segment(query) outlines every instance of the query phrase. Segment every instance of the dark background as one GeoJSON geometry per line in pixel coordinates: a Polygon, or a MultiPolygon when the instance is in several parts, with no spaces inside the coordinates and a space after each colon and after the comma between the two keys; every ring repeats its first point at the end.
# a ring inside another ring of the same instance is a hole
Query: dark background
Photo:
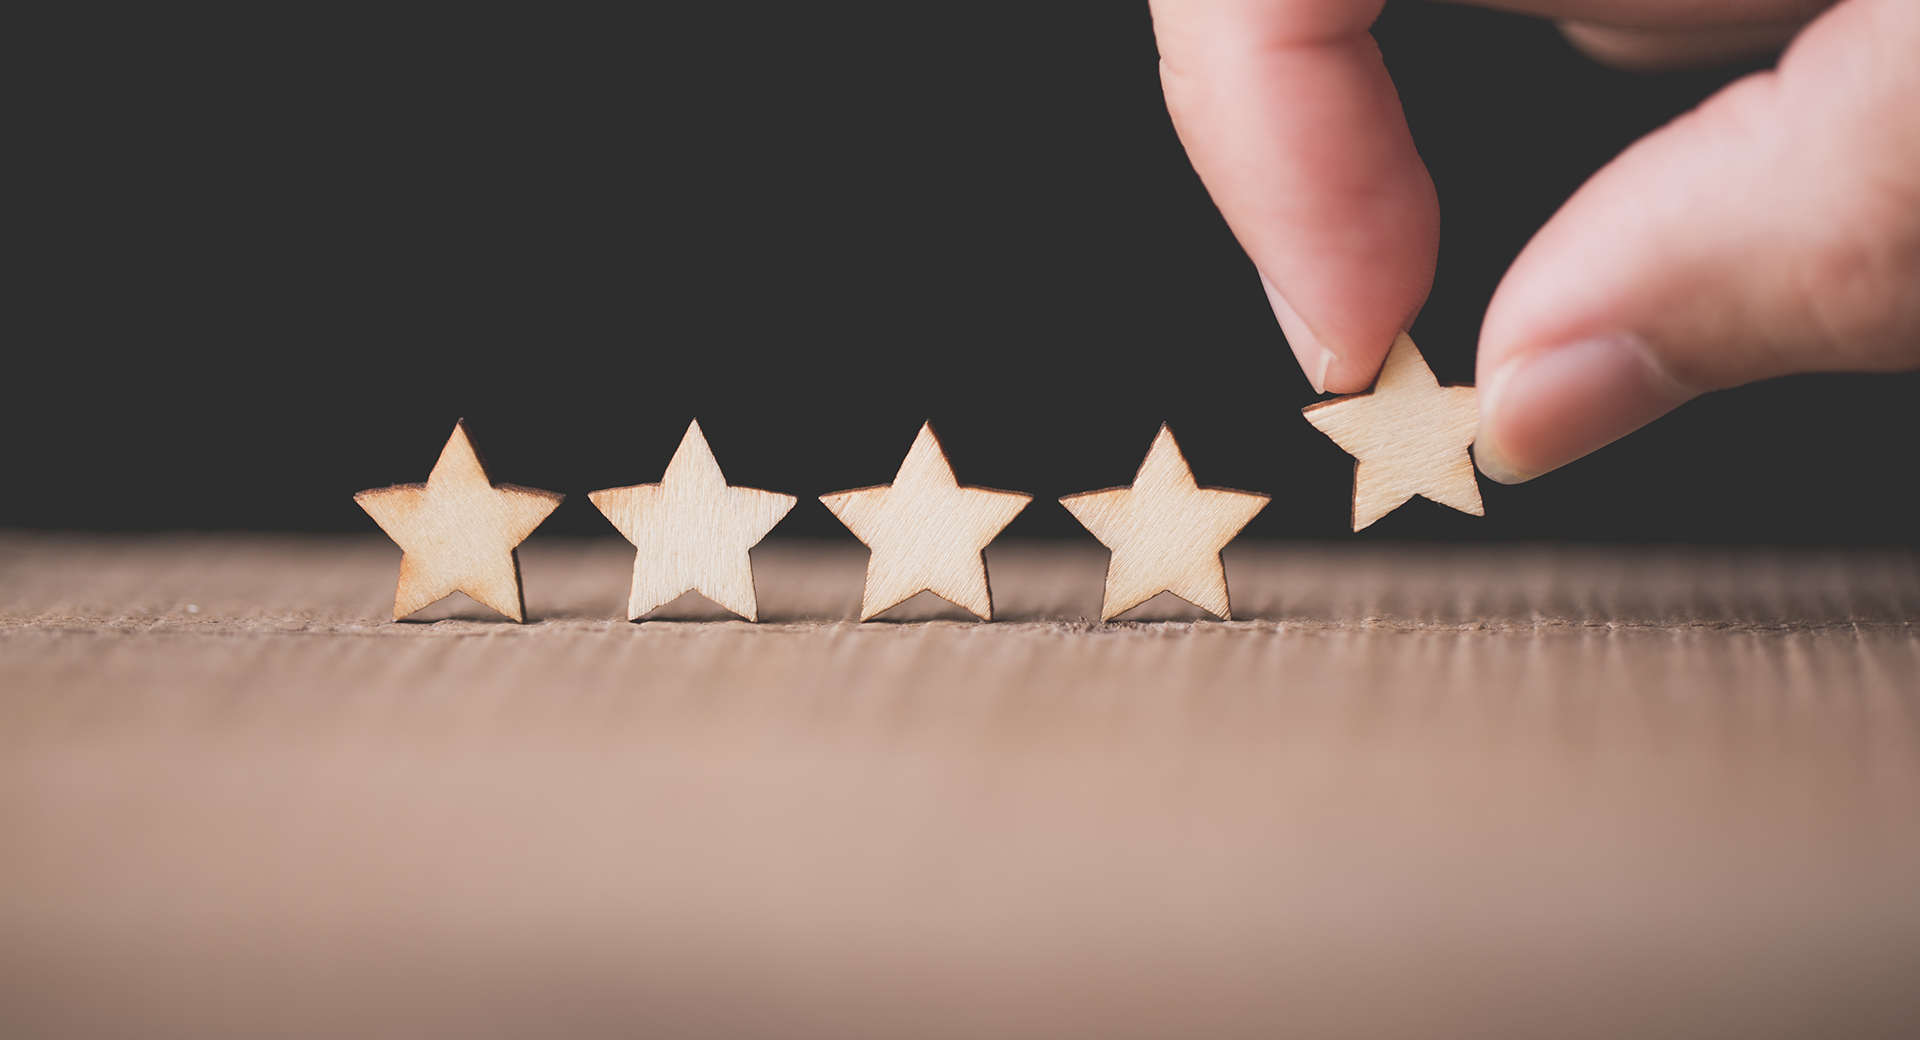
{"type": "MultiPolygon", "coordinates": [[[[936,422],[963,481],[1038,494],[1009,535],[1071,535],[1079,529],[1052,496],[1128,482],[1160,421],[1171,421],[1202,482],[1276,493],[1251,535],[1347,538],[1351,461],[1298,414],[1314,398],[1269,313],[1255,276],[1181,152],[1162,103],[1145,3],[617,5],[596,18],[531,11],[502,15],[74,15],[20,39],[34,51],[10,144],[15,274],[8,291],[0,526],[375,530],[349,498],[358,489],[425,478],[456,417],[467,416],[499,479],[568,493],[545,532],[612,534],[583,492],[657,479],[689,418],[698,416],[732,482],[802,495],[781,534],[840,532],[814,495],[889,480],[922,418],[936,422]]],[[[1911,543],[1907,462],[1920,439],[1916,378],[1819,376],[1712,394],[1605,451],[1520,488],[1483,483],[1485,520],[1416,500],[1357,538],[1911,543]]],[[[1480,317],[1505,266],[1562,200],[1617,151],[1752,67],[1658,76],[1611,73],[1580,58],[1544,23],[1466,8],[1393,1],[1375,29],[1444,206],[1438,283],[1413,333],[1444,381],[1470,381],[1480,317]]]]}

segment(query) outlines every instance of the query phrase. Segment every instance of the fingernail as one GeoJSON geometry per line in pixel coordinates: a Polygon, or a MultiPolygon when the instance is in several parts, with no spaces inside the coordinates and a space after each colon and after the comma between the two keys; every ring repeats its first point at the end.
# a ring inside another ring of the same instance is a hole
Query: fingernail
{"type": "Polygon", "coordinates": [[[1478,387],[1479,429],[1473,451],[1479,470],[1491,480],[1507,484],[1521,483],[1573,461],[1647,424],[1695,395],[1665,373],[1654,355],[1639,338],[1622,332],[1528,352],[1509,361],[1478,387]]]}
{"type": "Polygon", "coordinates": [[[1317,393],[1324,393],[1327,373],[1335,358],[1334,353],[1324,346],[1281,294],[1272,281],[1261,271],[1260,280],[1276,318],[1299,364],[1317,393]]]}

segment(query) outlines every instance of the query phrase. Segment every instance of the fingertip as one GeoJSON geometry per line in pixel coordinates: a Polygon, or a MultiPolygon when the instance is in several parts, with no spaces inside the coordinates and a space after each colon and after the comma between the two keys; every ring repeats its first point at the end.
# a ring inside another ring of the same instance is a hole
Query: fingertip
{"type": "Polygon", "coordinates": [[[1534,350],[1510,359],[1481,384],[1478,397],[1480,424],[1473,452],[1478,467],[1489,479],[1506,484],[1522,483],[1578,459],[1642,427],[1696,395],[1669,376],[1640,337],[1625,333],[1611,333],[1568,344],[1534,350]]]}
{"type": "Polygon", "coordinates": [[[1502,455],[1492,441],[1483,434],[1472,445],[1471,453],[1477,468],[1482,475],[1495,482],[1506,485],[1517,485],[1531,480],[1539,474],[1524,472],[1516,467],[1502,455]]]}
{"type": "Polygon", "coordinates": [[[1323,392],[1335,394],[1351,394],[1365,392],[1373,386],[1391,342],[1377,348],[1356,352],[1344,357],[1336,357],[1327,369],[1323,379],[1324,387],[1323,392]]]}
{"type": "Polygon", "coordinates": [[[1271,308],[1289,346],[1316,393],[1358,393],[1372,385],[1391,342],[1378,346],[1334,348],[1307,323],[1269,277],[1261,272],[1260,280],[1271,308]]]}
{"type": "Polygon", "coordinates": [[[1728,64],[1779,52],[1796,36],[1806,20],[1799,19],[1780,22],[1765,22],[1754,25],[1640,28],[1612,26],[1574,20],[1561,20],[1556,25],[1568,42],[1585,56],[1608,67],[1630,72],[1655,73],[1728,64]]]}
{"type": "Polygon", "coordinates": [[[1303,370],[1317,391],[1352,392],[1368,387],[1396,334],[1410,323],[1431,286],[1438,245],[1439,212],[1436,191],[1416,148],[1378,47],[1366,30],[1380,10],[1377,3],[1227,3],[1156,0],[1153,11],[1164,93],[1180,140],[1225,220],[1262,274],[1272,310],[1303,370]]]}
{"type": "Polygon", "coordinates": [[[1259,272],[1259,277],[1271,309],[1289,346],[1316,393],[1325,393],[1328,370],[1336,358],[1334,354],[1318,337],[1264,272],[1259,272]]]}

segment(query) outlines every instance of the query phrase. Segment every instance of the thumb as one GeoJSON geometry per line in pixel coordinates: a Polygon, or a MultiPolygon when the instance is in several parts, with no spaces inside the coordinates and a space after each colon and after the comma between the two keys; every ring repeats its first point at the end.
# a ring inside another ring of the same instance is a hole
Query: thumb
{"type": "Polygon", "coordinates": [[[1906,0],[1847,0],[1804,29],[1774,71],[1749,76],[1626,151],[1579,190],[1523,250],[1493,297],[1483,329],[1477,362],[1482,421],[1474,452],[1483,473],[1512,484],[1566,464],[1638,428],[1700,393],[1784,374],[1814,371],[1888,371],[1920,366],[1920,62],[1920,5],[1906,0]]]}

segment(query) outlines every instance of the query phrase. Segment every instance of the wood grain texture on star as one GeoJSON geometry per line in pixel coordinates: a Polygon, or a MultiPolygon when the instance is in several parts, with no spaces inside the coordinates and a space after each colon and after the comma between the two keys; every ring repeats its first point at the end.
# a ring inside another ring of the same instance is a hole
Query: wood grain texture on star
{"type": "Polygon", "coordinates": [[[924,423],[891,484],[821,495],[821,502],[871,550],[860,616],[863,622],[927,590],[987,621],[993,618],[992,598],[983,550],[1032,500],[1028,494],[960,485],[931,423],[924,423]]]}
{"type": "Polygon", "coordinates": [[[1199,485],[1169,426],[1162,425],[1130,486],[1065,495],[1060,501],[1111,553],[1101,610],[1102,621],[1110,620],[1165,591],[1223,619],[1231,619],[1230,602],[1221,551],[1270,501],[1270,495],[1199,485]]]}
{"type": "Polygon", "coordinates": [[[458,591],[518,622],[526,619],[516,548],[566,497],[559,493],[493,482],[462,420],[458,422],[426,482],[360,491],[354,499],[403,550],[393,615],[396,621],[458,591]]]}
{"type": "Polygon", "coordinates": [[[795,496],[729,485],[697,421],[691,423],[659,483],[590,491],[589,499],[636,548],[628,611],[628,620],[635,620],[691,590],[750,621],[758,621],[758,606],[749,551],[795,506],[795,496]]]}
{"type": "Polygon", "coordinates": [[[1308,421],[1356,459],[1351,528],[1360,531],[1417,495],[1479,517],[1485,513],[1469,451],[1478,425],[1477,395],[1474,387],[1440,385],[1409,335],[1402,333],[1391,349],[1372,391],[1309,405],[1302,410],[1308,421]]]}

